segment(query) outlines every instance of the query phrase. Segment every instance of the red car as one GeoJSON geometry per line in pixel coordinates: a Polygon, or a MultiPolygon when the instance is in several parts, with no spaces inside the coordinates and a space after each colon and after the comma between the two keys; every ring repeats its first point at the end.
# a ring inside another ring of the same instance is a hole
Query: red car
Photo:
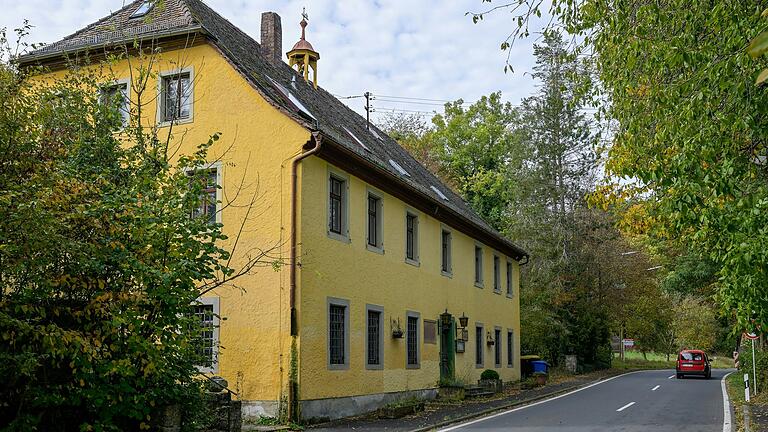
{"type": "Polygon", "coordinates": [[[684,350],[679,353],[676,368],[676,378],[681,379],[686,375],[699,375],[709,379],[711,376],[711,368],[710,361],[706,353],[700,350],[684,350]]]}

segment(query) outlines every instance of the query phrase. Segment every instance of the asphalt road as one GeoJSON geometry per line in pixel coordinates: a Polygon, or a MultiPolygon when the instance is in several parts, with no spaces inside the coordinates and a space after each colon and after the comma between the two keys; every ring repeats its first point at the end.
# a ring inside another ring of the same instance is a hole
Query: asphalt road
{"type": "Polygon", "coordinates": [[[555,431],[559,432],[606,431],[671,431],[722,432],[724,428],[724,400],[721,380],[730,370],[713,370],[711,380],[691,376],[678,381],[674,376],[674,370],[658,370],[632,373],[613,378],[565,395],[443,429],[441,431],[504,430],[523,432],[555,431]]]}

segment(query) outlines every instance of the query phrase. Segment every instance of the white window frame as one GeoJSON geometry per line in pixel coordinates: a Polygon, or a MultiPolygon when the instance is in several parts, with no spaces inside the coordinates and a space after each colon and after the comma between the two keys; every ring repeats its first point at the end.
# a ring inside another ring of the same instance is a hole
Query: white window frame
{"type": "Polygon", "coordinates": [[[103,103],[103,90],[114,87],[125,86],[125,94],[124,106],[120,108],[123,110],[122,123],[120,130],[124,129],[130,125],[131,92],[130,80],[127,78],[122,78],[105,83],[99,86],[99,104],[103,103]]]}
{"type": "Polygon", "coordinates": [[[222,222],[222,216],[223,184],[223,164],[220,160],[209,164],[203,165],[193,168],[187,169],[186,173],[190,174],[199,171],[216,170],[216,180],[217,184],[216,197],[216,223],[221,224],[222,222]]]}
{"type": "Polygon", "coordinates": [[[384,254],[383,228],[384,206],[384,201],[383,194],[369,187],[366,190],[366,197],[364,205],[365,213],[365,217],[366,249],[375,253],[384,254]],[[376,199],[378,207],[377,206],[376,232],[377,240],[375,245],[369,244],[370,234],[368,215],[369,208],[368,201],[371,197],[376,199]]]}
{"type": "Polygon", "coordinates": [[[484,249],[483,245],[479,243],[475,243],[473,251],[473,264],[474,274],[473,278],[474,282],[474,286],[478,288],[484,288],[484,249]],[[477,253],[479,249],[480,254],[479,257],[479,264],[478,262],[477,253]]]}
{"type": "Polygon", "coordinates": [[[350,188],[350,179],[349,175],[339,170],[328,167],[325,183],[326,220],[325,229],[327,236],[332,239],[347,243],[351,242],[349,226],[350,188]],[[331,219],[330,214],[330,208],[331,204],[330,195],[330,182],[332,176],[343,182],[342,188],[341,209],[341,234],[331,231],[330,226],[331,219]]]}
{"type": "Polygon", "coordinates": [[[219,369],[220,325],[220,297],[199,297],[193,304],[193,306],[198,304],[201,305],[213,307],[213,317],[214,325],[213,330],[214,352],[214,360],[212,363],[211,367],[201,366],[196,366],[201,373],[218,373],[219,369]]]}
{"type": "Polygon", "coordinates": [[[157,101],[156,120],[159,127],[166,127],[172,125],[178,125],[192,123],[194,120],[195,83],[194,67],[187,67],[180,69],[175,69],[167,71],[162,71],[158,74],[157,87],[157,101]],[[165,79],[173,76],[186,74],[189,73],[189,117],[184,119],[166,120],[165,113],[163,87],[163,83],[165,79]]]}
{"type": "Polygon", "coordinates": [[[328,297],[326,304],[326,363],[329,370],[348,370],[350,365],[350,304],[349,300],[331,297],[328,297]],[[330,311],[331,305],[342,306],[345,308],[344,313],[344,364],[332,364],[331,361],[330,338],[330,311]]]}
{"type": "Polygon", "coordinates": [[[404,251],[405,262],[414,266],[418,267],[420,266],[419,245],[419,228],[420,218],[419,213],[412,209],[406,207],[404,222],[404,251]],[[413,229],[414,233],[413,244],[413,259],[409,258],[407,254],[408,221],[408,216],[414,217],[414,225],[413,229]]]}
{"type": "Polygon", "coordinates": [[[364,321],[365,325],[365,333],[364,356],[365,368],[369,370],[382,370],[384,365],[384,309],[382,306],[370,304],[366,304],[364,321]],[[370,364],[368,361],[368,346],[369,342],[368,321],[368,315],[370,311],[377,312],[379,313],[379,334],[377,343],[379,347],[379,364],[370,364]]]}
{"type": "Polygon", "coordinates": [[[450,278],[453,276],[452,257],[452,253],[453,233],[451,229],[446,226],[441,224],[440,229],[440,233],[439,237],[440,241],[439,249],[440,253],[439,267],[442,275],[450,278]],[[447,256],[447,269],[443,271],[443,267],[442,265],[443,261],[442,250],[443,233],[448,233],[447,256]]]}

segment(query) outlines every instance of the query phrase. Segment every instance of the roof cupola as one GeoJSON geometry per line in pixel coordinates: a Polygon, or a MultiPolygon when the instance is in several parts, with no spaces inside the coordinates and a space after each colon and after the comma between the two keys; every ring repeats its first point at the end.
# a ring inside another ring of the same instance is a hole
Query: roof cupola
{"type": "Polygon", "coordinates": [[[317,89],[317,65],[320,55],[306,39],[306,31],[308,16],[305,10],[302,13],[302,19],[300,23],[301,29],[301,38],[287,54],[290,66],[303,76],[306,81],[310,82],[310,68],[312,71],[311,81],[317,89]]]}

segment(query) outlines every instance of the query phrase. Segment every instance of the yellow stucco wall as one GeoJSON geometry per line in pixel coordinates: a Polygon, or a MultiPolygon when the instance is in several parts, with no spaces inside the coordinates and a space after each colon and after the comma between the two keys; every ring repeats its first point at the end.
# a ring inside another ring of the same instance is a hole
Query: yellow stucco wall
{"type": "MultiPolygon", "coordinates": [[[[222,187],[221,197],[225,205],[236,197],[235,201],[220,212],[225,234],[230,237],[229,249],[243,221],[247,219],[233,262],[235,268],[242,262],[243,256],[257,248],[263,249],[276,248],[272,254],[288,263],[290,216],[290,160],[311,137],[308,131],[272,106],[210,45],[199,45],[188,49],[165,52],[157,57],[154,72],[167,72],[190,67],[194,76],[193,118],[191,122],[173,126],[172,150],[177,147],[180,154],[190,154],[214,132],[222,132],[221,139],[209,151],[210,162],[220,160],[222,187]],[[259,194],[255,206],[247,217],[247,204],[254,194],[259,194]],[[242,183],[244,190],[236,194],[242,183]]],[[[215,373],[224,377],[243,400],[279,401],[282,389],[287,386],[286,375],[290,357],[288,267],[284,266],[277,272],[267,265],[254,275],[243,277],[235,283],[245,291],[230,287],[221,288],[205,297],[218,297],[221,315],[219,368],[215,373]]],[[[149,103],[142,108],[145,125],[156,124],[157,79],[152,78],[143,99],[149,103]]],[[[109,65],[93,66],[118,80],[131,77],[128,61],[118,61],[109,65]]],[[[45,79],[62,76],[67,71],[59,71],[36,78],[45,79]]],[[[161,127],[158,132],[161,138],[168,136],[169,127],[161,127]]],[[[134,105],[137,100],[136,93],[130,92],[134,105]]],[[[134,57],[132,65],[135,71],[139,64],[134,57]]]]}
{"type": "MultiPolygon", "coordinates": [[[[503,380],[519,380],[519,296],[506,297],[506,257],[501,254],[501,294],[495,293],[493,287],[493,250],[483,246],[484,289],[474,285],[474,240],[452,228],[452,278],[441,275],[441,221],[419,211],[418,241],[420,262],[418,267],[405,262],[405,226],[406,204],[392,196],[378,192],[383,197],[383,254],[371,251],[366,247],[367,195],[370,185],[349,175],[349,243],[329,237],[327,231],[328,181],[329,169],[347,175],[317,157],[311,157],[302,163],[300,309],[300,396],[304,400],[422,389],[435,387],[439,379],[439,343],[423,344],[423,319],[436,320],[446,309],[457,318],[463,313],[469,318],[469,338],[465,353],[456,353],[456,378],[473,383],[485,368],[496,369],[503,380]],[[345,370],[330,370],[327,365],[328,326],[327,297],[349,300],[350,331],[349,368],[345,370]],[[367,370],[365,366],[365,325],[366,303],[384,307],[383,370],[367,370]],[[421,344],[421,364],[419,369],[406,369],[406,339],[395,339],[391,337],[390,320],[399,318],[405,332],[406,311],[420,312],[419,337],[421,344]],[[481,322],[492,335],[495,326],[502,327],[502,368],[494,368],[494,348],[484,344],[484,368],[475,367],[475,322],[481,322]],[[514,329],[514,368],[506,367],[506,329],[514,329]]],[[[517,295],[519,286],[519,264],[510,258],[513,268],[513,292],[517,295]]]]}

